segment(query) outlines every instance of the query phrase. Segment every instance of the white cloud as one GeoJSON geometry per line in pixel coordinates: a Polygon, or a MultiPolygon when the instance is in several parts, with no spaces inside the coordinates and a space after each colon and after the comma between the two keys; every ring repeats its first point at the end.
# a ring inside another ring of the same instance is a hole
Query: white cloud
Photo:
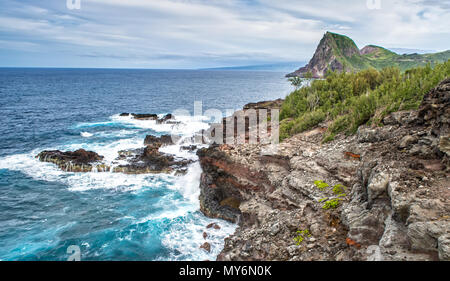
{"type": "Polygon", "coordinates": [[[63,2],[50,4],[45,1],[25,3],[11,0],[6,0],[4,8],[0,13],[0,36],[3,41],[19,41],[42,45],[52,52],[67,55],[71,53],[93,59],[94,55],[123,63],[129,58],[131,63],[152,67],[207,67],[236,64],[240,65],[278,61],[297,61],[309,59],[322,35],[327,30],[343,33],[353,38],[361,47],[367,43],[395,47],[444,50],[449,48],[449,7],[432,0],[382,0],[382,10],[369,10],[365,0],[338,1],[250,0],[243,1],[235,0],[82,0],[81,10],[68,10],[63,2]]]}

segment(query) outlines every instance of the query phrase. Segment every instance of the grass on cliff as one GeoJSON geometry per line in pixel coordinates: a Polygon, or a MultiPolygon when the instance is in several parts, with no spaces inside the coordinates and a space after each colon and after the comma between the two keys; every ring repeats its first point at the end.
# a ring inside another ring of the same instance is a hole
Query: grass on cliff
{"type": "Polygon", "coordinates": [[[444,63],[415,68],[402,72],[399,68],[393,67],[385,68],[379,71],[372,68],[355,73],[347,73],[329,72],[325,79],[313,81],[310,86],[301,88],[291,93],[286,99],[281,108],[280,117],[280,135],[281,141],[293,135],[313,128],[325,120],[332,122],[323,141],[332,140],[337,133],[354,134],[360,125],[367,124],[379,125],[382,119],[390,113],[403,110],[417,109],[422,102],[424,94],[428,92],[444,79],[450,76],[450,60],[444,63]]]}

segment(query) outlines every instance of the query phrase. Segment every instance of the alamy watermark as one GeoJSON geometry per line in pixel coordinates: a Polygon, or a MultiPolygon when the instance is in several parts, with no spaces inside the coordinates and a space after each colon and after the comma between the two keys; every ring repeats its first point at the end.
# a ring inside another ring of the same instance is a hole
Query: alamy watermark
{"type": "Polygon", "coordinates": [[[77,9],[77,10],[81,9],[81,0],[66,0],[66,6],[69,10],[73,10],[77,9]]]}
{"type": "Polygon", "coordinates": [[[373,10],[380,10],[381,8],[381,0],[367,0],[366,5],[368,9],[373,10]]]}
{"type": "MultiPolygon", "coordinates": [[[[226,144],[230,145],[249,144],[262,144],[276,150],[276,148],[279,143],[279,130],[280,126],[279,121],[279,108],[272,108],[256,105],[242,110],[236,111],[229,109],[225,111],[225,116],[222,111],[218,109],[209,109],[203,112],[203,105],[201,101],[196,101],[194,104],[194,118],[205,118],[209,120],[210,125],[209,129],[198,132],[194,137],[196,143],[221,145],[226,144]]],[[[172,113],[175,117],[180,116],[191,116],[190,111],[185,109],[177,109],[172,113]]],[[[172,135],[172,139],[175,143],[178,137],[177,135],[172,135]]]]}
{"type": "Polygon", "coordinates": [[[66,253],[69,254],[67,261],[81,261],[81,250],[79,246],[75,245],[72,245],[68,247],[66,253]]]}

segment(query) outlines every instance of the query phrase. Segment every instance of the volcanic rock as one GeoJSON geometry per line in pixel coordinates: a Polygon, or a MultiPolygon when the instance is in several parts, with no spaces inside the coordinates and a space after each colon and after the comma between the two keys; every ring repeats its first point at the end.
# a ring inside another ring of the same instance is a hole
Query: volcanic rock
{"type": "Polygon", "coordinates": [[[98,163],[98,171],[100,172],[109,171],[109,167],[99,162],[105,157],[99,155],[96,153],[91,151],[87,151],[83,149],[80,149],[73,152],[72,151],[62,152],[58,150],[50,151],[44,151],[40,153],[36,156],[40,161],[45,162],[53,163],[57,165],[61,170],[68,172],[91,172],[94,166],[93,163],[98,163]]]}
{"type": "Polygon", "coordinates": [[[239,224],[236,232],[225,240],[225,246],[217,259],[223,261],[287,260],[294,261],[329,260],[448,260],[450,255],[450,216],[449,157],[447,153],[450,115],[450,79],[446,79],[426,95],[418,111],[406,111],[394,113],[383,119],[384,127],[362,126],[355,136],[336,136],[332,142],[321,143],[325,132],[318,128],[296,135],[280,143],[272,155],[267,155],[264,144],[239,144],[213,145],[197,152],[202,166],[200,204],[202,212],[211,218],[220,218],[239,224]],[[336,195],[333,188],[338,185],[344,186],[344,193],[336,195]],[[320,180],[330,185],[321,191],[316,184],[320,180]],[[301,243],[297,246],[293,239],[305,234],[301,243]],[[330,200],[338,200],[334,207],[325,204],[330,200]],[[358,161],[354,161],[349,155],[358,155],[358,161]]]}

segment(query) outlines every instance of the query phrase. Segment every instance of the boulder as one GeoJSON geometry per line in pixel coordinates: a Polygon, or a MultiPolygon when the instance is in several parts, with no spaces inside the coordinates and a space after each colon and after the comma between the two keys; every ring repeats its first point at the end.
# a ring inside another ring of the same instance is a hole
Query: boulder
{"type": "Polygon", "coordinates": [[[410,135],[406,135],[408,136],[403,137],[399,143],[398,146],[399,149],[403,149],[407,148],[413,144],[414,144],[418,141],[418,137],[416,136],[410,135]]]}
{"type": "Polygon", "coordinates": [[[363,126],[358,129],[357,134],[357,139],[359,143],[373,143],[383,141],[389,138],[389,128],[384,127],[380,128],[373,128],[363,127],[363,126]]]}
{"type": "Polygon", "coordinates": [[[200,246],[200,248],[205,250],[205,251],[209,253],[211,251],[211,247],[210,243],[206,242],[200,246]]]}
{"type": "Polygon", "coordinates": [[[221,229],[220,226],[216,223],[212,223],[208,224],[206,228],[208,229],[212,228],[216,230],[220,230],[221,229]]]}
{"type": "Polygon", "coordinates": [[[389,181],[389,175],[383,172],[381,172],[372,177],[371,178],[367,186],[368,202],[372,203],[375,199],[383,197],[387,197],[387,192],[389,181]]]}

